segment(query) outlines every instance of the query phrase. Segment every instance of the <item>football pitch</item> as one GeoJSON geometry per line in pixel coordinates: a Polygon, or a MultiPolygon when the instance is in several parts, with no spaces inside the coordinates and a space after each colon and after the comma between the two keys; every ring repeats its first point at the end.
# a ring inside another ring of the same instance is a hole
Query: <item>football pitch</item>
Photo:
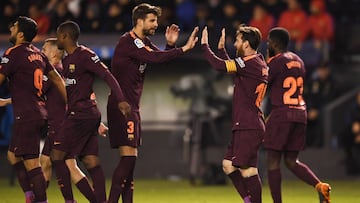
{"type": "MultiPolygon", "coordinates": [[[[235,190],[230,184],[215,186],[192,186],[186,181],[151,180],[145,179],[140,179],[135,182],[134,202],[139,203],[221,203],[242,202],[235,190]]],[[[314,189],[302,182],[295,180],[289,180],[283,182],[282,186],[283,190],[283,203],[318,203],[318,196],[314,189]]],[[[332,186],[332,203],[360,203],[360,178],[355,178],[351,180],[337,181],[327,180],[332,186]]],[[[7,180],[0,179],[0,203],[19,203],[24,202],[24,196],[19,186],[17,185],[10,187],[7,180]]],[[[50,184],[48,191],[48,197],[49,203],[63,203],[62,197],[54,179],[50,184]]],[[[263,188],[263,203],[272,203],[268,186],[265,182],[263,188]]],[[[79,203],[87,203],[86,199],[82,197],[76,187],[73,187],[74,195],[79,203]]],[[[109,190],[110,182],[107,181],[107,186],[109,190]]]]}

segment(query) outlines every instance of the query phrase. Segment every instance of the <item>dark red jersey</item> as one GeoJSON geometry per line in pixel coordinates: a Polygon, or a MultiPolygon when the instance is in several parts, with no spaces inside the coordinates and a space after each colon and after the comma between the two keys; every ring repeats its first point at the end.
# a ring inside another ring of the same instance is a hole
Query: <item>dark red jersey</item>
{"type": "Polygon", "coordinates": [[[261,54],[256,54],[244,57],[238,57],[234,59],[221,59],[224,58],[228,58],[227,56],[217,57],[210,49],[208,45],[202,45],[205,57],[209,62],[213,68],[217,70],[234,74],[234,84],[233,107],[233,130],[248,129],[257,129],[264,130],[263,113],[259,107],[266,91],[268,76],[268,67],[261,54]]]}
{"type": "Polygon", "coordinates": [[[268,60],[269,72],[269,79],[270,97],[272,108],[272,113],[282,112],[284,116],[280,117],[285,121],[292,121],[306,123],[306,115],[305,102],[303,98],[303,90],[304,84],[305,70],[304,63],[300,57],[295,54],[291,52],[284,52],[276,55],[268,60]]]}
{"type": "MultiPolygon", "coordinates": [[[[131,106],[133,111],[139,111],[140,98],[143,90],[144,79],[147,63],[158,63],[170,60],[182,54],[183,53],[181,48],[174,48],[163,51],[159,50],[150,40],[148,37],[142,40],[136,36],[134,32],[131,31],[121,36],[116,46],[112,60],[111,72],[117,80],[122,88],[126,99],[131,106]]],[[[115,104],[113,94],[113,93],[110,94],[108,104],[112,106],[115,104]]]]}
{"type": "MultiPolygon", "coordinates": [[[[51,126],[59,126],[59,124],[63,121],[65,114],[66,109],[66,105],[62,96],[55,86],[53,84],[45,75],[44,77],[44,83],[43,90],[46,96],[46,107],[48,114],[48,125],[51,126]]],[[[54,64],[54,67],[61,76],[62,76],[63,72],[63,67],[61,63],[57,63],[59,64],[54,64]]]]}
{"type": "Polygon", "coordinates": [[[14,113],[14,117],[16,120],[23,121],[41,119],[46,119],[47,115],[43,94],[43,75],[54,69],[52,65],[50,65],[47,58],[36,47],[29,43],[23,43],[10,48],[5,52],[3,57],[1,58],[0,73],[4,75],[9,79],[10,89],[14,113]]]}
{"type": "Polygon", "coordinates": [[[99,57],[91,50],[84,46],[79,46],[73,53],[66,56],[63,60],[63,69],[64,67],[63,76],[64,76],[68,100],[68,112],[73,115],[72,118],[82,118],[82,119],[98,117],[100,114],[96,106],[96,102],[94,98],[93,85],[96,75],[106,81],[111,89],[116,101],[118,102],[125,101],[121,88],[106,66],[101,62],[99,57]]]}

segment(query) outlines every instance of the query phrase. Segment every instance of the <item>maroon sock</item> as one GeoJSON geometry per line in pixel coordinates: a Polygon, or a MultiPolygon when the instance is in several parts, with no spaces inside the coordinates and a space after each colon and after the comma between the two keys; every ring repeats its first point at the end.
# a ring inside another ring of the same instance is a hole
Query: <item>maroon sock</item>
{"type": "Polygon", "coordinates": [[[135,165],[136,161],[136,157],[134,156],[122,156],[113,174],[112,181],[108,203],[117,203],[119,199],[120,195],[123,191],[127,182],[128,182],[127,178],[130,177],[133,172],[135,165]]]}
{"type": "Polygon", "coordinates": [[[74,198],[72,190],[71,179],[70,172],[64,160],[56,160],[54,161],[53,162],[53,166],[56,174],[57,182],[60,188],[60,189],[65,201],[68,200],[73,200],[74,198]]]}
{"type": "Polygon", "coordinates": [[[76,183],[76,185],[79,190],[90,202],[91,203],[97,203],[96,197],[94,192],[91,187],[87,179],[85,177],[76,183]]]}
{"type": "Polygon", "coordinates": [[[32,184],[32,189],[35,195],[35,201],[38,202],[42,202],[47,200],[46,191],[46,183],[41,167],[38,167],[28,171],[28,175],[31,186],[32,184]]]}
{"type": "Polygon", "coordinates": [[[262,201],[262,186],[260,178],[258,174],[257,175],[246,178],[244,178],[246,187],[248,190],[250,194],[251,198],[251,203],[261,203],[262,201]]]}
{"type": "Polygon", "coordinates": [[[104,173],[102,167],[99,165],[98,165],[93,168],[89,169],[88,170],[88,171],[91,177],[93,184],[94,192],[99,203],[106,202],[106,195],[105,178],[104,173]]]}
{"type": "Polygon", "coordinates": [[[125,203],[133,203],[133,199],[134,183],[134,174],[135,164],[130,174],[127,178],[127,181],[124,188],[123,189],[121,196],[122,196],[122,202],[125,203]]]}
{"type": "Polygon", "coordinates": [[[281,182],[282,178],[281,177],[281,173],[280,169],[276,169],[274,170],[268,170],[268,181],[271,194],[272,198],[274,203],[282,203],[281,186],[281,182]]]}
{"type": "Polygon", "coordinates": [[[24,165],[23,161],[21,161],[13,165],[13,167],[19,182],[19,184],[24,192],[24,193],[32,190],[30,184],[28,177],[28,174],[24,165]]]}
{"type": "Polygon", "coordinates": [[[290,169],[296,176],[305,182],[314,187],[320,181],[314,173],[304,164],[300,162],[296,162],[296,164],[292,167],[290,169]]]}
{"type": "Polygon", "coordinates": [[[228,175],[228,176],[231,180],[234,186],[240,195],[243,199],[247,197],[249,195],[246,189],[244,179],[241,174],[239,170],[237,170],[229,174],[228,175]]]}

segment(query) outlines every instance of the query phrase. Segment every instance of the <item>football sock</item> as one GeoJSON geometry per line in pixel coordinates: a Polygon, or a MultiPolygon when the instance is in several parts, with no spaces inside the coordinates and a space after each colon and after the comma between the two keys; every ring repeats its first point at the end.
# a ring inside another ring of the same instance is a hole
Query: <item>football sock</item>
{"type": "Polygon", "coordinates": [[[32,191],[34,192],[35,196],[35,201],[38,202],[43,202],[47,201],[46,190],[46,183],[41,167],[38,167],[28,171],[28,175],[30,182],[30,183],[32,186],[32,191]]]}
{"type": "Polygon", "coordinates": [[[261,203],[262,201],[262,186],[260,178],[258,174],[247,178],[244,178],[246,187],[248,190],[250,194],[251,198],[251,203],[261,203]]]}
{"type": "Polygon", "coordinates": [[[281,188],[281,182],[282,178],[281,177],[281,173],[280,169],[277,169],[273,170],[269,170],[268,173],[268,181],[271,194],[272,198],[274,203],[282,203],[281,188]]]}
{"type": "Polygon", "coordinates": [[[242,176],[239,170],[237,170],[229,174],[228,175],[228,176],[231,180],[234,186],[240,195],[243,199],[249,195],[245,186],[244,178],[242,176]]]}
{"type": "Polygon", "coordinates": [[[21,161],[13,165],[13,167],[19,182],[19,184],[24,192],[25,193],[32,190],[30,186],[30,185],[27,172],[25,167],[23,161],[21,161]]]}
{"type": "Polygon", "coordinates": [[[133,199],[134,183],[134,175],[135,163],[134,166],[131,172],[127,178],[127,181],[121,195],[123,203],[133,203],[133,199]]]}
{"type": "Polygon", "coordinates": [[[99,203],[107,202],[106,201],[106,193],[105,182],[105,178],[103,170],[101,166],[99,165],[96,166],[90,169],[88,169],[88,171],[91,177],[93,184],[94,192],[99,203]]]}
{"type": "Polygon", "coordinates": [[[320,182],[320,181],[312,171],[304,164],[300,162],[296,162],[296,164],[292,167],[289,168],[296,176],[305,182],[314,187],[315,187],[318,182],[320,182]]]}
{"type": "Polygon", "coordinates": [[[34,200],[35,196],[33,192],[34,191],[26,191],[25,194],[25,203],[32,203],[34,200]]]}
{"type": "Polygon", "coordinates": [[[91,187],[87,179],[85,177],[76,183],[76,185],[79,190],[90,202],[91,203],[97,203],[96,197],[94,192],[91,187]]]}
{"type": "Polygon", "coordinates": [[[70,172],[64,160],[54,160],[53,163],[54,169],[56,174],[57,182],[60,188],[62,194],[65,200],[73,200],[74,198],[72,190],[71,179],[70,172]]]}
{"type": "MultiPolygon", "coordinates": [[[[109,198],[109,203],[117,203],[119,199],[120,195],[123,192],[127,182],[131,182],[130,180],[126,180],[132,175],[135,165],[136,160],[136,156],[122,156],[113,174],[112,181],[109,198]]],[[[132,195],[132,192],[125,194],[128,195],[132,195]]],[[[130,197],[126,197],[127,200],[130,197]]],[[[131,187],[130,185],[130,189],[131,191],[131,187]]]]}

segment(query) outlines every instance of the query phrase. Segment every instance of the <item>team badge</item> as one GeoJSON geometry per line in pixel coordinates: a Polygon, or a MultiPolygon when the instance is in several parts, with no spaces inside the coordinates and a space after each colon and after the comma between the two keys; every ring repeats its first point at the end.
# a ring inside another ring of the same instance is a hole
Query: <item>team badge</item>
{"type": "Polygon", "coordinates": [[[137,38],[134,40],[135,45],[139,48],[139,49],[144,47],[145,46],[143,42],[141,42],[143,41],[137,38]]]}
{"type": "Polygon", "coordinates": [[[128,134],[128,138],[129,140],[133,140],[134,138],[134,134],[128,134]]]}
{"type": "Polygon", "coordinates": [[[69,69],[70,73],[73,73],[75,70],[75,64],[69,64],[69,69]]]}

